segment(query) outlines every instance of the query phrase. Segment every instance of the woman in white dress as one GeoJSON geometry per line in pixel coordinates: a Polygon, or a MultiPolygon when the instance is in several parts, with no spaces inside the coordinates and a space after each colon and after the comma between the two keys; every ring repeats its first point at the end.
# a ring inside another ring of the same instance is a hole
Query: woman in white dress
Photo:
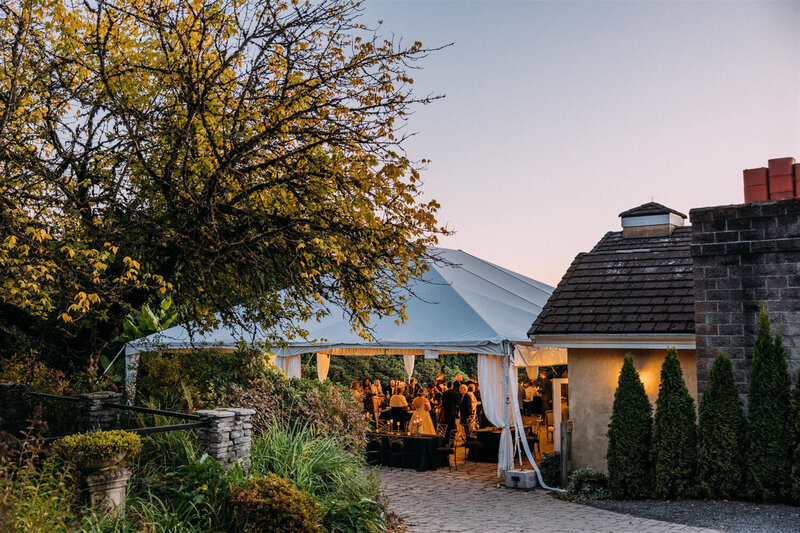
{"type": "Polygon", "coordinates": [[[415,424],[419,424],[419,434],[435,435],[436,431],[430,415],[431,405],[428,399],[424,397],[424,390],[419,390],[416,397],[413,401],[411,406],[413,410],[410,426],[412,428],[415,424]]]}

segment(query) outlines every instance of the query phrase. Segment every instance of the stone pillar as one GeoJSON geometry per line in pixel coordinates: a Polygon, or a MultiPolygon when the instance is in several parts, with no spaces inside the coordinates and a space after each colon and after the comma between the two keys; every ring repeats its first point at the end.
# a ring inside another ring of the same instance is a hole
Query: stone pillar
{"type": "Polygon", "coordinates": [[[113,513],[121,509],[125,499],[127,489],[127,485],[131,475],[130,471],[124,468],[117,468],[106,471],[103,471],[86,477],[86,482],[88,486],[91,507],[104,514],[113,513]]]}
{"type": "Polygon", "coordinates": [[[208,422],[208,426],[201,428],[198,432],[198,439],[201,451],[212,457],[225,467],[230,467],[235,461],[241,461],[246,470],[249,466],[249,455],[252,423],[251,418],[255,411],[251,409],[227,408],[221,408],[214,410],[202,410],[194,412],[204,422],[208,422]]]}
{"type": "Polygon", "coordinates": [[[79,426],[82,431],[111,430],[120,429],[120,413],[118,408],[106,407],[104,403],[119,403],[122,399],[122,394],[110,391],[103,391],[92,393],[82,394],[78,396],[80,401],[79,406],[79,426]]]}
{"type": "Polygon", "coordinates": [[[32,412],[32,406],[28,395],[29,389],[28,385],[15,383],[0,383],[0,430],[15,434],[20,433],[25,431],[29,424],[32,412]]]}

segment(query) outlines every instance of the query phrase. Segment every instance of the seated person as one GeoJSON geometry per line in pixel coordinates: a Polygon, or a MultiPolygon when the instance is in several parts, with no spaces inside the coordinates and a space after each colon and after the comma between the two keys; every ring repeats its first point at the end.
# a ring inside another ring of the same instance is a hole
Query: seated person
{"type": "Polygon", "coordinates": [[[399,386],[395,389],[395,393],[391,396],[389,404],[391,411],[391,417],[395,426],[396,427],[402,429],[403,422],[408,408],[408,403],[404,393],[404,386],[399,386]]]}

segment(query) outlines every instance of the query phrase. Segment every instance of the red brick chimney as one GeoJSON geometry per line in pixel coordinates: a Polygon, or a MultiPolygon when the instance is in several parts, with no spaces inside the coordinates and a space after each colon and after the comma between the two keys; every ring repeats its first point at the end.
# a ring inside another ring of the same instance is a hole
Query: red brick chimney
{"type": "Polygon", "coordinates": [[[771,200],[779,200],[789,198],[800,197],[800,164],[796,164],[794,158],[787,157],[785,158],[772,159],[768,161],[768,168],[744,169],[744,191],[745,203],[760,202],[771,200]]]}

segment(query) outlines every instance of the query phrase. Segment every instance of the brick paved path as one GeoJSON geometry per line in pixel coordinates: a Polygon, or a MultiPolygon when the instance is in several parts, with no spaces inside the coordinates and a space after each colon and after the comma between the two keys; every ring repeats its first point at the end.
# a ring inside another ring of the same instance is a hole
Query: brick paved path
{"type": "Polygon", "coordinates": [[[543,490],[528,492],[497,487],[495,466],[486,464],[459,465],[459,472],[450,472],[445,468],[437,471],[419,472],[413,470],[378,468],[391,510],[405,519],[410,531],[417,533],[445,533],[534,532],[557,533],[588,532],[595,533],[701,533],[713,533],[714,530],[698,528],[625,515],[555,499],[543,490]]]}

